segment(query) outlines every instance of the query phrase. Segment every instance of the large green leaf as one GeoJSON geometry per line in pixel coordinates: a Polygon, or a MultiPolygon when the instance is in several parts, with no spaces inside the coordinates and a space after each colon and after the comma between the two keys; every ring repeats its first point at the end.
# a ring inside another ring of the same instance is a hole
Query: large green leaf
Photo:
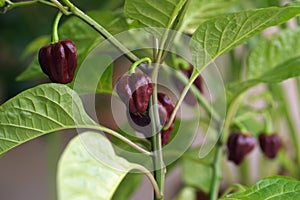
{"type": "Polygon", "coordinates": [[[276,176],[278,177],[272,177],[264,179],[263,179],[259,181],[251,187],[247,189],[244,191],[228,195],[225,197],[220,199],[223,200],[268,200],[266,199],[273,200],[281,200],[285,199],[292,200],[298,200],[300,195],[300,182],[294,179],[286,177],[280,177],[276,176]]]}
{"type": "Polygon", "coordinates": [[[150,27],[171,28],[180,11],[183,7],[187,0],[171,0],[167,1],[153,0],[126,0],[125,3],[125,14],[129,17],[138,21],[146,26],[150,27]]]}
{"type": "MultiPolygon", "coordinates": [[[[189,4],[189,0],[170,0],[166,1],[154,0],[126,0],[124,8],[125,12],[125,15],[137,21],[143,25],[150,28],[149,31],[153,34],[159,39],[159,42],[164,43],[165,38],[169,33],[169,29],[177,30],[179,29],[184,15],[189,4]]],[[[173,38],[174,33],[168,36],[173,38]]]]}
{"type": "Polygon", "coordinates": [[[194,62],[199,70],[204,68],[218,57],[246,41],[256,34],[269,27],[281,24],[296,16],[298,16],[300,12],[300,7],[271,7],[267,8],[245,11],[223,15],[210,20],[206,21],[200,25],[193,36],[190,44],[194,62]]]}
{"type": "MultiPolygon", "coordinates": [[[[296,29],[288,29],[281,31],[274,35],[269,38],[262,38],[258,41],[256,46],[251,50],[248,58],[247,73],[247,79],[254,79],[261,76],[261,75],[277,66],[282,64],[290,60],[300,56],[300,37],[299,39],[300,29],[298,28],[296,29]]],[[[286,73],[283,65],[282,72],[286,73]]],[[[287,68],[286,71],[290,71],[287,68]]]]}
{"type": "Polygon", "coordinates": [[[300,76],[300,57],[297,57],[297,58],[289,60],[288,61],[268,70],[268,71],[264,72],[258,77],[254,79],[247,80],[242,82],[238,82],[230,84],[227,87],[228,102],[230,102],[244,92],[254,86],[260,83],[276,83],[294,77],[300,76]]]}
{"type": "Polygon", "coordinates": [[[75,92],[66,86],[58,84],[44,84],[30,89],[19,94],[2,105],[0,107],[0,155],[18,145],[42,135],[56,131],[72,128],[81,127],[96,127],[97,125],[86,113],[79,97],[75,92]]]}
{"type": "Polygon", "coordinates": [[[196,29],[200,24],[209,19],[225,12],[235,4],[237,0],[191,0],[191,2],[188,8],[181,27],[181,30],[186,31],[190,29],[196,29]]]}
{"type": "Polygon", "coordinates": [[[130,163],[123,158],[116,155],[109,140],[99,133],[91,132],[86,132],[81,134],[72,140],[64,152],[59,162],[58,171],[58,196],[60,200],[68,200],[72,199],[77,200],[92,200],[90,199],[106,200],[111,199],[117,188],[128,172],[136,168],[138,164],[130,163]]]}

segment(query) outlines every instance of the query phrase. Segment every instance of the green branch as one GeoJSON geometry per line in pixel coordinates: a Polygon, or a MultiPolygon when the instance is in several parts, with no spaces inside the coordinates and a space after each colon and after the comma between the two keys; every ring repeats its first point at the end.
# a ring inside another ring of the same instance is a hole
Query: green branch
{"type": "MultiPolygon", "coordinates": [[[[122,44],[112,35],[103,27],[99,24],[97,22],[82,11],[69,1],[67,0],[63,0],[63,1],[69,8],[70,12],[88,24],[93,28],[101,35],[106,39],[128,58],[130,60],[133,62],[135,62],[139,60],[140,59],[136,56],[128,49],[122,44]]],[[[51,0],[53,1],[55,0],[51,0]]]]}

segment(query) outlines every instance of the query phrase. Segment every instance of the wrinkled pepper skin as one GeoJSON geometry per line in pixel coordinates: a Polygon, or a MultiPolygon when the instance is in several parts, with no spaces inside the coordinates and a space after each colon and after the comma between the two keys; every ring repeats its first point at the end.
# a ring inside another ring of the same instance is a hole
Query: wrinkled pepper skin
{"type": "Polygon", "coordinates": [[[77,53],[75,45],[72,41],[68,39],[64,39],[56,43],[47,45],[41,48],[38,55],[38,60],[43,72],[48,75],[51,81],[56,83],[60,83],[64,84],[69,83],[73,80],[74,75],[77,64],[77,53]]]}
{"type": "Polygon", "coordinates": [[[259,135],[259,143],[260,147],[264,154],[264,155],[270,159],[274,159],[277,155],[278,152],[282,146],[282,141],[280,137],[276,134],[275,133],[268,135],[263,133],[259,135]]]}
{"type": "Polygon", "coordinates": [[[255,138],[250,135],[245,134],[238,132],[237,132],[230,134],[230,135],[227,142],[227,146],[229,155],[228,156],[228,160],[232,161],[233,162],[237,165],[238,165],[243,161],[244,157],[248,154],[254,149],[256,141],[255,142],[255,138]]]}
{"type": "MultiPolygon", "coordinates": [[[[142,113],[132,113],[129,111],[127,111],[127,116],[130,126],[135,130],[144,134],[146,138],[150,138],[152,135],[151,119],[149,115],[148,107],[146,112],[141,114],[142,113]]],[[[171,98],[167,96],[168,95],[162,93],[158,93],[158,104],[157,106],[160,119],[160,124],[161,122],[162,126],[168,123],[170,117],[174,109],[174,104],[171,99],[171,98]]],[[[171,132],[174,126],[174,121],[168,129],[161,132],[161,136],[162,142],[163,145],[168,143],[170,135],[171,132]]]]}
{"type": "Polygon", "coordinates": [[[126,112],[128,121],[130,125],[134,130],[144,134],[146,138],[152,137],[151,136],[152,132],[151,131],[151,119],[148,113],[149,112],[146,112],[142,114],[138,113],[136,114],[132,113],[127,110],[126,112]]]}
{"type": "Polygon", "coordinates": [[[145,112],[147,110],[149,101],[153,91],[153,84],[151,78],[145,74],[140,72],[136,72],[138,73],[134,73],[131,75],[125,75],[120,78],[118,83],[117,84],[116,89],[119,96],[128,108],[130,113],[137,114],[141,114],[145,112]]]}

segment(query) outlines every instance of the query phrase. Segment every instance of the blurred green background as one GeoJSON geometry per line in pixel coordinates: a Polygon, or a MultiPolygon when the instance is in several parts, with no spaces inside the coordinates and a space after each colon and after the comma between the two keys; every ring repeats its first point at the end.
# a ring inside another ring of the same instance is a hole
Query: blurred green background
{"type": "MultiPolygon", "coordinates": [[[[0,200],[42,200],[51,200],[56,199],[55,183],[56,165],[60,154],[70,138],[74,136],[74,132],[67,132],[63,134],[55,133],[41,137],[26,143],[10,151],[0,158],[0,200]]],[[[52,24],[57,12],[55,9],[42,5],[34,5],[21,8],[17,8],[0,15],[0,105],[20,92],[39,83],[39,80],[18,82],[14,79],[31,63],[33,56],[29,58],[22,58],[22,53],[30,42],[37,37],[51,34],[52,24]]],[[[123,0],[75,0],[74,3],[85,11],[98,9],[105,10],[113,10],[122,9],[123,4],[123,0]]],[[[278,0],[240,0],[240,7],[243,8],[263,7],[268,6],[270,2],[276,3],[278,0]]],[[[67,19],[64,16],[63,20],[67,19]]]]}
{"type": "MultiPolygon", "coordinates": [[[[55,133],[40,137],[17,147],[7,153],[0,158],[0,200],[42,200],[51,200],[56,199],[55,181],[56,171],[56,165],[60,155],[64,147],[67,143],[76,133],[68,131],[63,134],[55,133]]],[[[34,55],[23,59],[22,54],[28,44],[37,37],[44,35],[51,35],[52,23],[57,13],[56,9],[40,4],[17,8],[11,10],[4,14],[0,14],[0,105],[22,91],[40,83],[40,80],[18,82],[15,80],[18,75],[25,70],[32,61],[34,55]]],[[[123,7],[123,0],[95,0],[83,1],[78,0],[73,2],[79,7],[86,11],[98,9],[105,10],[115,10],[123,7]]],[[[65,17],[61,20],[63,21],[68,18],[65,17]]]]}

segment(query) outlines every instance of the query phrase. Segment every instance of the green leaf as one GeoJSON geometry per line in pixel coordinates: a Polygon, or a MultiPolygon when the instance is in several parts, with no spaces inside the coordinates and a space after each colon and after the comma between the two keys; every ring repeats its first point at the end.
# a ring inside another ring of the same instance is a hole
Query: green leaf
{"type": "Polygon", "coordinates": [[[229,9],[235,4],[237,0],[191,0],[191,2],[188,8],[181,27],[181,30],[187,31],[190,29],[196,29],[200,24],[209,19],[225,12],[229,9]]]}
{"type": "Polygon", "coordinates": [[[37,53],[41,47],[50,43],[50,41],[51,41],[49,36],[41,36],[36,38],[31,42],[29,43],[25,49],[22,54],[22,58],[25,58],[32,55],[33,54],[37,53]]]}
{"type": "Polygon", "coordinates": [[[182,189],[178,195],[176,199],[177,200],[194,200],[198,199],[196,197],[196,190],[194,188],[190,187],[186,187],[182,189]]]}
{"type": "Polygon", "coordinates": [[[136,190],[141,186],[142,179],[142,175],[134,173],[128,173],[122,181],[117,189],[114,194],[112,198],[112,200],[126,200],[131,199],[131,197],[136,190]]]}
{"type": "Polygon", "coordinates": [[[5,0],[0,0],[0,7],[1,7],[5,6],[5,0]]]}
{"type": "Polygon", "coordinates": [[[19,94],[2,105],[0,107],[0,155],[18,145],[42,135],[56,131],[79,127],[94,127],[98,125],[86,114],[80,98],[75,92],[66,86],[58,84],[44,84],[30,89],[19,94]]]}
{"type": "MultiPolygon", "coordinates": [[[[43,73],[39,64],[37,56],[35,56],[34,59],[24,72],[21,73],[16,79],[17,81],[21,81],[33,79],[46,78],[47,76],[43,73]]],[[[27,46],[23,52],[22,57],[24,60],[27,56],[28,57],[35,54],[36,55],[41,47],[45,45],[50,43],[50,37],[48,36],[42,36],[35,39],[30,43],[27,46]]]]}
{"type": "MultiPolygon", "coordinates": [[[[300,56],[300,38],[299,40],[300,28],[294,29],[289,29],[281,31],[269,38],[262,38],[257,42],[257,46],[251,50],[248,58],[247,77],[249,79],[254,79],[260,77],[263,73],[270,75],[265,72],[269,71],[275,67],[284,63],[290,60],[300,56]]],[[[285,71],[284,66],[280,70],[284,73],[289,73],[285,71]]],[[[268,78],[269,80],[273,78],[268,78]]],[[[288,71],[290,69],[286,69],[288,71]]]]}
{"type": "Polygon", "coordinates": [[[199,148],[195,148],[197,149],[192,149],[187,152],[183,155],[181,166],[182,168],[182,179],[185,185],[195,187],[200,190],[207,194],[208,193],[209,193],[211,181],[212,179],[212,171],[211,164],[213,160],[214,151],[212,151],[205,157],[200,159],[199,156],[199,148]]]}
{"type": "Polygon", "coordinates": [[[40,66],[38,61],[38,57],[36,56],[30,65],[18,76],[17,76],[16,80],[19,81],[33,80],[34,79],[47,78],[47,75],[43,73],[43,72],[40,66]]]}
{"type": "Polygon", "coordinates": [[[104,55],[100,55],[92,52],[81,67],[77,70],[77,72],[76,76],[70,85],[76,92],[80,94],[93,93],[104,93],[111,94],[113,90],[112,85],[112,74],[113,66],[112,64],[113,60],[108,56],[104,55]]]}
{"type": "Polygon", "coordinates": [[[262,82],[270,83],[274,83],[283,81],[290,78],[300,76],[300,57],[297,57],[297,58],[289,60],[286,62],[279,65],[269,70],[262,74],[259,78],[262,82]]]}
{"type": "Polygon", "coordinates": [[[156,28],[163,28],[170,29],[175,27],[178,22],[178,17],[184,13],[180,13],[184,8],[188,0],[170,0],[166,1],[154,0],[126,0],[124,8],[126,16],[133,19],[138,21],[145,26],[150,27],[153,33],[159,38],[161,35],[161,31],[156,28]]]}
{"type": "Polygon", "coordinates": [[[276,83],[294,77],[300,76],[300,57],[296,58],[288,61],[265,72],[261,75],[255,79],[245,80],[247,81],[233,83],[228,85],[227,88],[228,102],[230,102],[244,92],[254,86],[260,83],[276,83]]]}
{"type": "Polygon", "coordinates": [[[294,17],[298,16],[300,12],[300,7],[271,7],[267,8],[245,11],[223,15],[210,20],[206,21],[199,26],[192,38],[190,45],[194,63],[200,71],[207,66],[219,56],[225,53],[246,41],[256,34],[269,27],[281,24],[294,17]]]}
{"type": "Polygon", "coordinates": [[[111,63],[110,65],[103,73],[100,79],[100,81],[97,88],[97,92],[102,93],[111,93],[113,90],[112,85],[113,85],[112,81],[113,71],[113,66],[111,63]]]}
{"type": "Polygon", "coordinates": [[[183,7],[186,2],[186,0],[171,0],[167,1],[151,0],[126,0],[124,9],[127,16],[138,21],[146,26],[151,27],[153,27],[170,28],[171,26],[174,22],[178,14],[183,7]]]}
{"type": "Polygon", "coordinates": [[[268,199],[277,200],[287,199],[291,200],[295,200],[299,199],[300,193],[300,182],[296,180],[291,178],[285,177],[275,176],[277,177],[272,177],[264,179],[263,179],[259,181],[251,187],[242,192],[240,192],[228,195],[225,197],[220,199],[223,200],[264,200],[268,199]]]}
{"type": "Polygon", "coordinates": [[[59,162],[58,169],[58,196],[60,200],[80,199],[85,200],[95,199],[104,200],[111,199],[114,193],[123,179],[129,172],[137,167],[138,164],[130,163],[123,158],[116,155],[109,140],[99,133],[91,132],[85,132],[74,138],[69,144],[63,154],[59,162]]]}

